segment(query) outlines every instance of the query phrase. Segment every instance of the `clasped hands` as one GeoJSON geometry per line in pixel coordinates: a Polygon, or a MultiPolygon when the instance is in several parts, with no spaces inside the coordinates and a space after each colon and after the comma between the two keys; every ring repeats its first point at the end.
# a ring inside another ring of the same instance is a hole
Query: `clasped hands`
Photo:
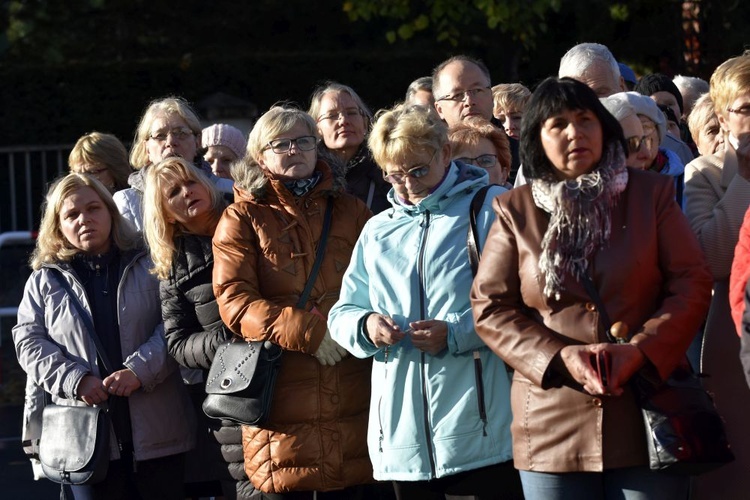
{"type": "Polygon", "coordinates": [[[141,387],[141,383],[133,371],[128,368],[116,371],[102,380],[98,377],[90,374],[83,377],[79,383],[77,390],[78,398],[90,406],[103,403],[111,396],[119,396],[128,397],[135,391],[141,387]]]}
{"type": "Polygon", "coordinates": [[[403,331],[390,317],[377,313],[373,313],[368,316],[366,324],[367,334],[374,345],[379,348],[397,344],[409,334],[412,343],[417,349],[435,356],[447,347],[448,326],[446,322],[434,319],[414,321],[409,323],[409,330],[403,331]]]}
{"type": "Polygon", "coordinates": [[[560,360],[571,377],[582,386],[585,391],[593,395],[609,395],[618,396],[623,393],[623,388],[635,373],[645,365],[646,357],[636,345],[628,343],[619,344],[609,343],[601,343],[597,344],[577,345],[566,346],[559,352],[560,360]],[[605,353],[608,358],[609,367],[606,386],[602,383],[602,377],[597,373],[596,364],[591,362],[601,353],[605,353]]]}

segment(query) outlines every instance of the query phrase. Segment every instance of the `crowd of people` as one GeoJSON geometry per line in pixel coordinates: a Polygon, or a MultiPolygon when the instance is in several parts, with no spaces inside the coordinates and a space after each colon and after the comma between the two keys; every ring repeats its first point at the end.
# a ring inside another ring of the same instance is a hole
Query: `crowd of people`
{"type": "Polygon", "coordinates": [[[226,123],[203,127],[187,100],[172,95],[149,103],[138,125],[130,153],[114,135],[95,132],[80,137],[69,157],[70,173],[51,184],[13,337],[19,362],[27,374],[23,435],[36,477],[42,477],[37,457],[45,399],[60,405],[107,405],[113,426],[110,468],[104,481],[70,487],[76,499],[177,499],[207,497],[268,500],[607,499],[740,499],[750,488],[750,436],[744,423],[750,404],[750,51],[723,62],[708,81],[686,76],[636,75],[603,45],[583,42],[563,54],[558,73],[531,88],[517,82],[494,85],[484,62],[464,55],[448,58],[407,88],[404,101],[374,114],[352,87],[331,81],[313,91],[307,111],[289,104],[273,105],[247,134],[226,123]],[[736,461],[698,477],[668,475],[650,470],[644,423],[631,380],[641,376],[658,383],[689,364],[701,375],[724,419],[736,461]],[[270,341],[284,351],[268,419],[258,427],[211,419],[202,412],[206,378],[220,344],[231,340],[270,341]],[[115,366],[109,374],[98,358],[92,334],[98,337],[115,366]],[[92,318],[92,333],[71,305],[77,300],[92,318]],[[620,323],[623,342],[611,342],[608,319],[620,323]],[[606,359],[610,370],[604,380],[592,359],[606,359]],[[310,297],[300,299],[311,275],[310,297]]]}

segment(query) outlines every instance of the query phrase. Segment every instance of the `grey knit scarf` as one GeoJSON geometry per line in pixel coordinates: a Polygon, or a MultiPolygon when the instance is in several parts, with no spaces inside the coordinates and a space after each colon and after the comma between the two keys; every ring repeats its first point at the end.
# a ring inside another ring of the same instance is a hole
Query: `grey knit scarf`
{"type": "Polygon", "coordinates": [[[531,191],[536,206],[550,214],[550,222],[542,241],[542,250],[539,265],[545,279],[544,294],[559,301],[564,275],[570,274],[580,281],[586,272],[589,258],[608,241],[611,231],[611,210],[627,184],[628,174],[625,164],[625,155],[619,143],[614,143],[605,149],[603,157],[593,171],[571,180],[561,181],[551,173],[545,177],[531,180],[531,191]]]}

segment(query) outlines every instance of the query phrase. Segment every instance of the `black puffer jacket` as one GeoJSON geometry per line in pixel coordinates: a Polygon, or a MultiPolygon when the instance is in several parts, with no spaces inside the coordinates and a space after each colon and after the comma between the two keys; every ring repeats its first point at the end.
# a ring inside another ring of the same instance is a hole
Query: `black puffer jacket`
{"type": "Polygon", "coordinates": [[[191,368],[209,369],[218,345],[232,337],[231,332],[225,328],[221,319],[212,288],[213,259],[211,237],[206,236],[186,235],[176,239],[177,251],[169,279],[161,281],[160,292],[165,331],[169,352],[180,365],[191,368]]]}
{"type": "MultiPolygon", "coordinates": [[[[176,239],[177,251],[169,279],[160,282],[160,292],[165,330],[169,352],[183,367],[208,370],[219,345],[230,338],[232,334],[222,323],[212,287],[213,257],[211,236],[184,235],[176,239]]],[[[227,464],[229,476],[236,481],[237,499],[249,499],[255,492],[244,471],[244,459],[242,450],[240,425],[227,421],[221,421],[221,427],[214,429],[214,436],[221,447],[221,453],[227,464]]]]}

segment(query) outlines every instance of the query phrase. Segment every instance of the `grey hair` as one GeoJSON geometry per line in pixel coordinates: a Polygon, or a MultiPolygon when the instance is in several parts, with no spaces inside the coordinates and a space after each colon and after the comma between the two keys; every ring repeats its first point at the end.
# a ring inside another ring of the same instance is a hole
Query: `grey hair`
{"type": "Polygon", "coordinates": [[[424,76],[417,79],[411,82],[407,90],[405,98],[405,102],[409,102],[412,97],[419,91],[427,91],[432,93],[432,89],[433,83],[431,76],[424,76]]]}
{"type": "Polygon", "coordinates": [[[596,43],[581,43],[568,50],[561,58],[558,74],[559,77],[565,77],[580,78],[594,62],[599,61],[606,63],[610,66],[615,81],[619,81],[621,75],[618,63],[608,48],[604,45],[596,43]]]}
{"type": "Polygon", "coordinates": [[[684,115],[688,116],[690,112],[693,108],[696,102],[701,95],[709,92],[710,87],[708,82],[698,77],[679,75],[674,77],[673,82],[678,89],[683,98],[684,106],[684,115]]]}

